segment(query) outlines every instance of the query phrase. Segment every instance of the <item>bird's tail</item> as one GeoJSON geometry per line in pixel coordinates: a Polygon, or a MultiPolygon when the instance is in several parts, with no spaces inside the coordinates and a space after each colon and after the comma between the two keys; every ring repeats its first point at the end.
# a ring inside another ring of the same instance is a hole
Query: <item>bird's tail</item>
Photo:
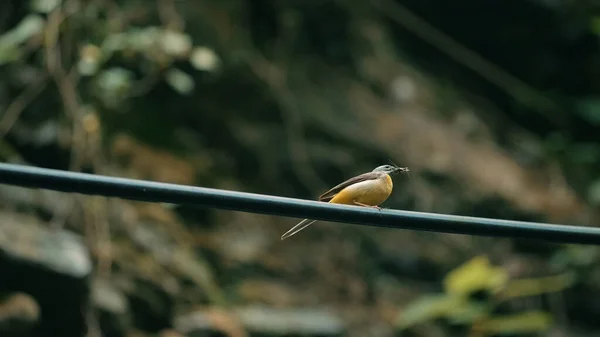
{"type": "Polygon", "coordinates": [[[297,233],[312,224],[318,220],[304,219],[285,233],[282,235],[281,240],[283,240],[297,233]]]}

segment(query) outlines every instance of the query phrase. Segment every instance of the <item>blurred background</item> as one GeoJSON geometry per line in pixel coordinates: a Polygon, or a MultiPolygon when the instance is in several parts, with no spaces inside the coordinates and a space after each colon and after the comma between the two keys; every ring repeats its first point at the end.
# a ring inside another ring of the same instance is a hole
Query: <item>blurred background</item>
{"type": "MultiPolygon", "coordinates": [[[[600,5],[596,0],[458,1],[431,0],[319,1],[250,0],[14,0],[0,2],[0,161],[34,166],[307,199],[313,199],[337,183],[391,161],[410,168],[412,174],[396,176],[394,193],[383,206],[387,208],[593,226],[600,223],[600,5]]],[[[491,238],[397,230],[321,222],[283,242],[279,237],[299,219],[77,195],[5,186],[0,186],[0,337],[351,336],[598,336],[600,332],[600,253],[597,247],[551,244],[534,240],[491,238]]]]}

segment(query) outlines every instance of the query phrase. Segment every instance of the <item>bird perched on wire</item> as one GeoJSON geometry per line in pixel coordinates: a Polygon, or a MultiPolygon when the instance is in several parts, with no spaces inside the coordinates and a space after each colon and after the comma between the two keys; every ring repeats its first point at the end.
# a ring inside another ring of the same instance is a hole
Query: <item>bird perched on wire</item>
{"type": "MultiPolygon", "coordinates": [[[[390,175],[400,172],[409,172],[408,168],[399,167],[391,165],[382,165],[369,172],[351,178],[332,188],[320,196],[318,200],[325,202],[360,206],[381,209],[378,205],[384,202],[391,194],[393,187],[393,183],[390,175]]],[[[282,241],[283,240],[297,233],[318,220],[304,219],[281,236],[282,241]]]]}

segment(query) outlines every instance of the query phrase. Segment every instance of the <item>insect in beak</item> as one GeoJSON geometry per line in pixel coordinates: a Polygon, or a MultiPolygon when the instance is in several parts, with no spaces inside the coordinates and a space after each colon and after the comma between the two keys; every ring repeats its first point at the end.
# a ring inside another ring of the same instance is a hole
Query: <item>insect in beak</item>
{"type": "Polygon", "coordinates": [[[400,168],[401,172],[406,172],[410,180],[410,172],[409,174],[410,170],[406,167],[404,168],[400,168]]]}
{"type": "Polygon", "coordinates": [[[409,169],[408,167],[400,167],[394,163],[391,159],[388,159],[389,161],[395,169],[393,173],[404,172],[406,172],[409,176],[410,178],[409,169]]]}
{"type": "Polygon", "coordinates": [[[402,172],[407,172],[408,174],[409,170],[407,167],[396,167],[395,170],[394,174],[395,173],[402,172]]]}

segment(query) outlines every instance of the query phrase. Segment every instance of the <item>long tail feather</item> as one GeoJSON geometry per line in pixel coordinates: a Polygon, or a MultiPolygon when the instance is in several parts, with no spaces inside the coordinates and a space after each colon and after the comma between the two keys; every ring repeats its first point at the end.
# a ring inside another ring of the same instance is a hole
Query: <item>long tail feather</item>
{"type": "Polygon", "coordinates": [[[312,224],[318,220],[304,219],[285,233],[282,235],[281,240],[283,240],[297,233],[312,224]]]}

